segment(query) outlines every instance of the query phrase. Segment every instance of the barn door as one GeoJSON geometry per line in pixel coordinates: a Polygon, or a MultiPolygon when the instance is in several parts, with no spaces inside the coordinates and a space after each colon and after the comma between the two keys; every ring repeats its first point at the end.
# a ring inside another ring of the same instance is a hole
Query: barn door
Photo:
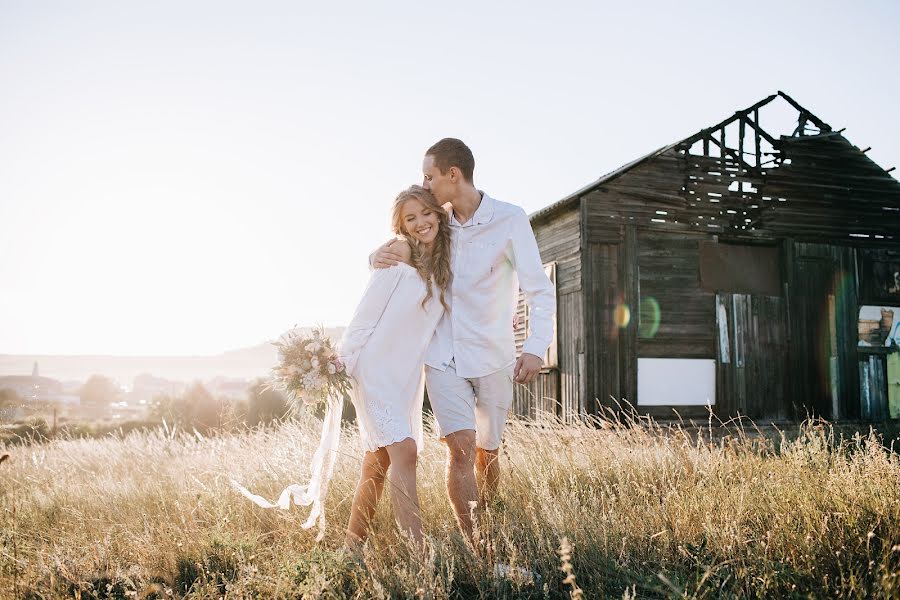
{"type": "Polygon", "coordinates": [[[790,358],[790,382],[792,389],[789,395],[795,403],[795,417],[803,419],[809,414],[830,419],[837,419],[858,417],[858,364],[856,354],[858,335],[858,313],[851,267],[854,261],[852,249],[820,244],[794,243],[795,258],[787,264],[793,276],[789,290],[788,319],[791,327],[790,358]]]}
{"type": "Polygon", "coordinates": [[[717,392],[716,413],[719,418],[743,415],[755,419],[780,420],[789,417],[785,402],[786,358],[788,349],[786,336],[784,300],[780,297],[731,293],[721,293],[716,296],[717,307],[719,388],[717,392]]]}

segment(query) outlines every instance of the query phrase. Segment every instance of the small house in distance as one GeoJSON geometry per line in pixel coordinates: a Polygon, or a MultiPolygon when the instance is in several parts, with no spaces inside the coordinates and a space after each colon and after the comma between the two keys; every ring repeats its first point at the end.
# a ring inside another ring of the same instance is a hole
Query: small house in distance
{"type": "MultiPolygon", "coordinates": [[[[547,366],[534,384],[517,387],[513,411],[528,417],[546,410],[564,419],[593,414],[624,399],[641,412],[659,418],[706,417],[710,408],[720,420],[743,414],[761,422],[799,420],[811,415],[832,419],[900,419],[900,183],[841,134],[783,92],[779,92],[705,129],[625,165],[530,216],[545,265],[557,289],[556,341],[545,359],[547,366]]],[[[527,332],[527,311],[521,305],[519,339],[527,332]]]]}

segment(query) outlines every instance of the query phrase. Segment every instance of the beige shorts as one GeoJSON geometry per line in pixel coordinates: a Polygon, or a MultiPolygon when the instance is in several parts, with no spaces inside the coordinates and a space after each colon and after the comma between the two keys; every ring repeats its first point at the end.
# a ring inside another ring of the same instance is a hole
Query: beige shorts
{"type": "Polygon", "coordinates": [[[447,369],[443,371],[425,366],[427,392],[438,427],[438,434],[441,439],[452,433],[463,430],[474,430],[476,434],[476,446],[485,450],[495,450],[499,448],[513,396],[513,365],[486,376],[474,378],[464,378],[456,375],[455,365],[452,360],[447,369]]]}

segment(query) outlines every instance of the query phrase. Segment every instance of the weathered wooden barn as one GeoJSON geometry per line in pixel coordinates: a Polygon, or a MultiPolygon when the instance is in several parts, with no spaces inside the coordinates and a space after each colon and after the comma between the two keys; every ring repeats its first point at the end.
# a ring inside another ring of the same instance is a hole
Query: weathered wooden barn
{"type": "MultiPolygon", "coordinates": [[[[557,287],[556,341],[545,360],[547,367],[535,383],[517,388],[513,412],[534,417],[545,411],[566,419],[592,414],[625,400],[642,413],[660,417],[706,417],[710,409],[720,420],[741,414],[763,422],[796,420],[811,415],[832,419],[882,420],[900,415],[900,183],[841,134],[781,91],[714,125],[627,164],[530,216],[546,268],[557,287]],[[777,132],[767,123],[766,114],[791,115],[787,131],[777,132]]],[[[519,338],[523,338],[528,317],[522,304],[519,338]]]]}

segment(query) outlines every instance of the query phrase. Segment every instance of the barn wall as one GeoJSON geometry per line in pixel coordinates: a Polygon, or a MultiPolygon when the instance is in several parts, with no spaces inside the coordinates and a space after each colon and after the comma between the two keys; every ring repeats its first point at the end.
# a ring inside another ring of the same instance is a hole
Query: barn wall
{"type": "MultiPolygon", "coordinates": [[[[625,400],[654,416],[675,416],[670,407],[640,407],[637,391],[637,358],[701,358],[717,360],[716,381],[717,394],[714,412],[722,419],[740,414],[762,419],[782,420],[794,412],[786,403],[784,387],[788,371],[786,356],[788,341],[785,300],[781,297],[705,290],[700,282],[700,243],[716,240],[716,236],[692,231],[673,231],[629,224],[616,229],[606,222],[621,198],[612,192],[593,197],[613,205],[586,205],[588,217],[605,223],[602,227],[586,225],[592,241],[586,246],[585,289],[588,324],[589,399],[594,400],[594,412],[602,406],[617,407],[615,399],[625,400]],[[725,334],[733,360],[722,364],[717,298],[726,306],[725,334]],[[622,314],[616,314],[617,306],[629,307],[629,324],[622,326],[622,314]]],[[[704,406],[677,408],[682,417],[701,417],[709,413],[704,406]]],[[[629,173],[617,180],[620,189],[633,189],[629,173]]]]}
{"type": "Polygon", "coordinates": [[[638,232],[637,249],[640,293],[638,351],[638,358],[666,357],[671,358],[716,358],[715,293],[700,288],[699,242],[713,238],[701,234],[648,231],[638,232]],[[658,320],[655,313],[654,300],[658,308],[658,320]]]}
{"type": "Polygon", "coordinates": [[[619,332],[615,322],[615,308],[619,302],[620,290],[619,265],[620,243],[589,242],[585,249],[585,296],[587,392],[585,407],[589,414],[599,414],[603,407],[616,408],[616,400],[621,397],[620,379],[619,332]]]}
{"type": "MultiPolygon", "coordinates": [[[[581,265],[581,222],[580,207],[576,205],[568,211],[556,214],[553,218],[532,223],[543,263],[556,262],[557,313],[556,317],[558,366],[544,371],[531,385],[516,384],[513,407],[514,414],[531,418],[540,418],[545,413],[569,420],[585,412],[583,404],[585,371],[584,360],[584,321],[581,265]]],[[[519,337],[524,337],[523,331],[519,337]]]]}
{"type": "Polygon", "coordinates": [[[581,262],[580,247],[581,235],[580,212],[576,207],[557,215],[550,220],[533,224],[533,228],[543,262],[546,263],[555,261],[557,265],[558,294],[562,295],[576,291],[581,290],[581,262]]]}
{"type": "Polygon", "coordinates": [[[584,402],[585,398],[584,323],[583,296],[580,290],[575,292],[565,294],[558,296],[558,309],[559,373],[560,380],[559,401],[559,416],[565,420],[570,421],[588,412],[584,402]]]}

